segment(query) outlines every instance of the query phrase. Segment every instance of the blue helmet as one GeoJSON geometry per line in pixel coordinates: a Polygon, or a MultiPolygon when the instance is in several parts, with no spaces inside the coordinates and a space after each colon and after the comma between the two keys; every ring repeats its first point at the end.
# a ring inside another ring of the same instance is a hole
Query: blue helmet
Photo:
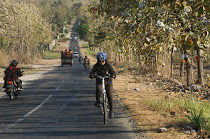
{"type": "Polygon", "coordinates": [[[98,61],[105,61],[107,58],[107,54],[104,52],[99,52],[96,57],[98,61]]]}

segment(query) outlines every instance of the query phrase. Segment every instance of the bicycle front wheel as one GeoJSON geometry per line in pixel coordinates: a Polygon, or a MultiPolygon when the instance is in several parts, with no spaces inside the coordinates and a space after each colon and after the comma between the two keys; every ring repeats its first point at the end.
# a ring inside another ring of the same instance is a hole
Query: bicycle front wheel
{"type": "Polygon", "coordinates": [[[108,114],[107,105],[106,101],[107,101],[105,97],[103,104],[103,108],[104,120],[104,124],[107,124],[108,114]]]}

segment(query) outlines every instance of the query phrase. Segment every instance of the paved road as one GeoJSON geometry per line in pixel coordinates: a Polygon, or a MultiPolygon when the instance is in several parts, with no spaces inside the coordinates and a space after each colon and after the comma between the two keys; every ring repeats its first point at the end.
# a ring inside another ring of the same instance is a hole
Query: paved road
{"type": "MultiPolygon", "coordinates": [[[[0,100],[0,138],[12,138],[19,139],[30,138],[45,139],[58,138],[91,139],[130,139],[139,138],[132,130],[131,125],[125,115],[122,111],[120,105],[116,102],[115,111],[115,119],[110,119],[107,125],[103,125],[103,116],[100,112],[100,109],[93,106],[95,99],[95,80],[88,79],[89,71],[85,71],[82,65],[78,62],[78,58],[75,58],[73,66],[68,65],[60,66],[56,66],[50,71],[44,74],[43,77],[37,80],[29,81],[25,84],[23,93],[16,100],[10,101],[8,96],[3,96],[0,100]]],[[[69,44],[72,48],[72,43],[69,44]]]]}

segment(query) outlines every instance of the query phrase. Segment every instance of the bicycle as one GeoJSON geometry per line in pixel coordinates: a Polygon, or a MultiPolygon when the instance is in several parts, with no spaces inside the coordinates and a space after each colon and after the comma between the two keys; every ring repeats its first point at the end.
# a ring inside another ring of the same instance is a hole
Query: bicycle
{"type": "Polygon", "coordinates": [[[107,96],[105,88],[105,79],[111,78],[112,77],[105,75],[107,76],[100,76],[98,75],[95,77],[102,80],[102,101],[99,102],[102,102],[100,105],[101,110],[104,116],[104,124],[107,124],[108,117],[109,111],[109,105],[107,96]]]}

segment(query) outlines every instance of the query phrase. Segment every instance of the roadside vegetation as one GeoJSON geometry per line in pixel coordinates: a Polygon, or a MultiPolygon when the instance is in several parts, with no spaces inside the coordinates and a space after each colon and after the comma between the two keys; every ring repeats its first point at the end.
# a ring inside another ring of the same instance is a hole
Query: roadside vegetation
{"type": "Polygon", "coordinates": [[[60,53],[62,52],[58,51],[49,51],[51,52],[47,51],[44,53],[44,59],[59,59],[61,54],[60,53]]]}
{"type": "Polygon", "coordinates": [[[86,48],[88,50],[84,52],[85,54],[89,55],[93,55],[94,57],[95,53],[95,52],[87,48],[89,47],[88,44],[83,44],[82,48],[86,48]]]}
{"type": "MultiPolygon", "coordinates": [[[[175,117],[172,124],[176,125],[176,131],[183,132],[182,129],[189,126],[196,131],[197,135],[207,139],[210,135],[210,101],[210,81],[209,58],[210,54],[209,39],[209,16],[208,12],[209,8],[207,0],[188,0],[166,1],[147,1],[143,0],[137,1],[104,0],[97,4],[93,4],[83,8],[83,16],[80,20],[80,25],[77,30],[81,38],[89,43],[88,48],[87,55],[90,51],[96,54],[99,50],[108,53],[109,60],[113,62],[117,69],[119,74],[132,74],[136,83],[149,82],[154,81],[152,85],[157,86],[158,90],[165,91],[165,98],[149,98],[143,99],[136,97],[133,101],[137,100],[149,109],[158,112],[162,115],[168,117],[175,117]],[[166,80],[168,87],[163,81],[166,80]],[[183,58],[187,55],[187,59],[183,58]]],[[[131,104],[130,109],[133,109],[131,104]]]]}
{"type": "Polygon", "coordinates": [[[67,25],[71,23],[73,18],[77,15],[80,8],[82,4],[79,0],[75,2],[71,0],[30,0],[24,1],[26,0],[0,0],[0,14],[1,12],[0,21],[0,51],[3,55],[5,62],[1,62],[0,64],[8,63],[9,59],[16,59],[23,63],[29,63],[34,60],[38,58],[42,58],[44,56],[49,55],[48,48],[49,45],[57,36],[67,32],[69,32],[63,28],[67,25]]]}
{"type": "Polygon", "coordinates": [[[197,1],[193,0],[189,1],[158,1],[160,2],[152,1],[126,1],[122,2],[117,0],[113,1],[104,0],[97,4],[93,4],[83,10],[83,16],[80,20],[80,25],[77,30],[80,36],[80,38],[88,42],[90,50],[97,52],[98,51],[106,51],[111,59],[121,63],[131,63],[129,64],[138,63],[140,68],[151,71],[155,74],[164,75],[172,77],[178,75],[174,69],[178,64],[183,66],[180,68],[181,80],[187,87],[196,82],[202,85],[206,85],[208,80],[207,75],[209,73],[204,73],[204,67],[209,65],[208,58],[209,60],[209,31],[208,33],[209,25],[209,15],[207,14],[208,8],[208,1],[197,1]],[[187,56],[186,62],[181,56],[187,56]],[[194,69],[196,69],[197,74],[193,75],[194,69]]]}
{"type": "Polygon", "coordinates": [[[210,120],[209,116],[210,112],[210,106],[208,102],[201,102],[196,99],[192,94],[189,98],[190,99],[182,98],[164,99],[158,99],[160,100],[155,99],[147,100],[143,100],[143,103],[153,110],[158,111],[162,114],[164,115],[168,115],[168,114],[172,116],[179,115],[178,117],[182,117],[186,116],[188,118],[181,119],[183,122],[187,120],[189,121],[192,126],[196,131],[200,130],[201,128],[207,130],[209,133],[210,124],[209,126],[210,120]]]}

